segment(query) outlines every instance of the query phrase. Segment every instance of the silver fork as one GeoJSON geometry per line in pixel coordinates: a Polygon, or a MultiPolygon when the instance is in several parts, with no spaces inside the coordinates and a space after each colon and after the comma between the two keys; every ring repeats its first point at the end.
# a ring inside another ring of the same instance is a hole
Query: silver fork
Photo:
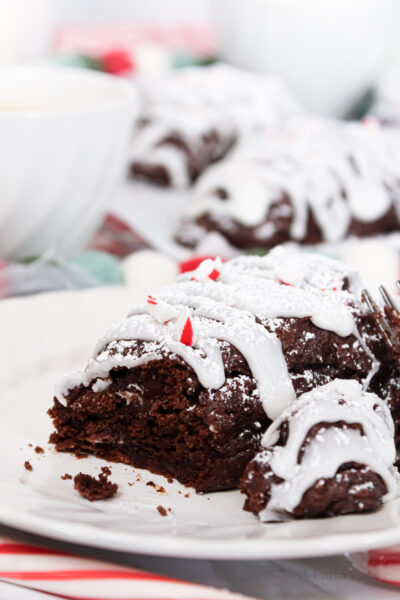
{"type": "MultiPolygon", "coordinates": [[[[368,290],[364,289],[362,291],[362,297],[368,307],[371,314],[374,315],[376,325],[384,340],[391,349],[393,349],[395,344],[399,346],[400,340],[396,340],[395,332],[393,330],[393,324],[390,323],[387,310],[382,310],[376,303],[368,290]]],[[[398,308],[394,302],[392,296],[382,284],[378,289],[383,300],[384,306],[387,309],[395,312],[400,318],[400,313],[398,308]]],[[[400,281],[396,281],[396,286],[400,291],[400,281]]]]}

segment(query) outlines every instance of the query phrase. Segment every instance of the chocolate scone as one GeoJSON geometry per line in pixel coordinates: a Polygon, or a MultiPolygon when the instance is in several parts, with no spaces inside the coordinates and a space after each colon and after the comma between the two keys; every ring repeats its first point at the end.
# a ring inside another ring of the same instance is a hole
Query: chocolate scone
{"type": "Polygon", "coordinates": [[[185,187],[193,183],[210,164],[222,158],[230,150],[237,138],[236,130],[231,120],[212,107],[200,106],[195,102],[184,107],[179,106],[167,106],[153,114],[149,114],[138,126],[135,134],[130,157],[130,173],[134,178],[146,181],[160,186],[185,187]]]}
{"type": "Polygon", "coordinates": [[[291,241],[309,245],[324,242],[338,242],[352,235],[363,237],[400,230],[400,150],[400,134],[397,129],[380,127],[377,121],[371,119],[363,123],[343,123],[308,117],[290,120],[282,127],[276,127],[240,143],[225,161],[208,169],[196,184],[193,201],[188,207],[187,213],[176,234],[176,239],[180,244],[194,248],[211,232],[218,232],[236,249],[271,248],[280,243],[291,241]]]}
{"type": "Polygon", "coordinates": [[[144,108],[132,140],[130,160],[130,172],[133,177],[158,185],[174,187],[186,187],[192,184],[209,165],[223,158],[239,138],[284,118],[289,114],[296,114],[302,111],[281,84],[274,79],[257,75],[221,64],[205,67],[194,67],[173,72],[163,79],[142,86],[144,108]]]}
{"type": "Polygon", "coordinates": [[[298,395],[337,378],[358,380],[366,387],[373,385],[381,369],[371,347],[381,345],[371,316],[360,302],[360,287],[356,273],[343,265],[321,256],[300,254],[277,247],[266,257],[241,257],[223,264],[219,259],[204,261],[195,271],[181,275],[176,283],[164,289],[156,298],[149,296],[146,303],[134,307],[128,317],[109,331],[100,341],[84,372],[69,375],[60,384],[50,413],[56,430],[50,438],[59,451],[89,452],[112,461],[124,462],[175,478],[199,491],[209,491],[235,487],[246,465],[259,449],[262,432],[298,395]]]}
{"type": "Polygon", "coordinates": [[[245,471],[240,487],[247,496],[245,509],[254,513],[263,521],[280,520],[289,517],[300,518],[323,517],[368,511],[378,508],[381,503],[397,497],[400,491],[400,475],[394,465],[396,458],[394,439],[394,424],[387,404],[374,394],[364,392],[360,383],[354,380],[343,380],[337,379],[300,396],[268,429],[262,440],[263,449],[249,464],[245,471]]]}

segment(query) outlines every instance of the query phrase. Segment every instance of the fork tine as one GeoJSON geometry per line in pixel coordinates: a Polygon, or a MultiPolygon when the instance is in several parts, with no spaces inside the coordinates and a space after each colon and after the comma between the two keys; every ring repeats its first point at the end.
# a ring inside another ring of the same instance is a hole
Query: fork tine
{"type": "Polygon", "coordinates": [[[366,289],[362,289],[362,298],[366,303],[371,313],[375,314],[375,321],[376,325],[380,331],[382,336],[386,342],[390,347],[393,347],[392,340],[392,333],[389,324],[384,316],[383,312],[376,303],[370,293],[366,289]]]}
{"type": "Polygon", "coordinates": [[[379,308],[378,306],[367,289],[363,289],[362,292],[362,296],[371,312],[377,313],[379,312],[379,308]]]}
{"type": "Polygon", "coordinates": [[[397,308],[393,301],[393,300],[390,294],[382,284],[380,287],[379,285],[379,291],[381,295],[386,306],[393,309],[393,310],[397,310],[397,308]]]}
{"type": "Polygon", "coordinates": [[[400,281],[399,279],[396,283],[397,288],[400,290],[400,281]]]}

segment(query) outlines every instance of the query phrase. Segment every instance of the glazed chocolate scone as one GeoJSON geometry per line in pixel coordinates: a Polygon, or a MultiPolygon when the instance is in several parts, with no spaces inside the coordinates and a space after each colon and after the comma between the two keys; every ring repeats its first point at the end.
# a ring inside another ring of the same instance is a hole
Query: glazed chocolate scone
{"type": "Polygon", "coordinates": [[[288,120],[283,127],[275,127],[241,142],[225,161],[209,169],[198,181],[194,191],[194,197],[176,234],[176,239],[180,244],[194,248],[205,239],[209,232],[217,232],[236,249],[271,248],[283,242],[294,241],[303,244],[314,244],[324,242],[339,242],[349,236],[368,236],[400,230],[400,132],[394,128],[382,128],[377,121],[370,118],[362,123],[347,123],[307,117],[288,120]]]}
{"type": "Polygon", "coordinates": [[[380,366],[369,346],[380,343],[369,314],[360,302],[360,286],[357,275],[348,267],[322,256],[301,254],[278,247],[266,257],[241,257],[228,262],[206,260],[194,271],[181,275],[176,282],[132,310],[128,317],[109,331],[99,342],[84,371],[67,376],[60,384],[50,412],[55,428],[50,440],[61,451],[92,453],[108,460],[127,463],[175,478],[199,491],[210,491],[235,487],[247,464],[259,450],[262,433],[299,395],[336,378],[358,380],[367,387],[373,384],[380,366]]]}
{"type": "Polygon", "coordinates": [[[287,116],[301,112],[300,108],[278,81],[221,64],[208,67],[194,67],[177,71],[160,80],[142,85],[144,100],[144,109],[133,137],[130,156],[130,172],[133,177],[158,185],[183,188],[191,185],[208,166],[224,157],[239,138],[287,116]]]}
{"type": "Polygon", "coordinates": [[[269,427],[262,440],[263,450],[248,464],[239,488],[247,495],[245,509],[254,513],[263,521],[278,520],[289,517],[300,518],[324,517],[375,510],[382,503],[398,496],[400,491],[400,476],[395,466],[396,452],[394,441],[394,424],[387,404],[373,393],[365,393],[358,381],[337,379],[302,395],[269,427]]]}
{"type": "Polygon", "coordinates": [[[187,103],[184,108],[180,106],[167,105],[148,114],[139,122],[132,146],[130,157],[130,174],[136,179],[147,181],[156,185],[182,188],[192,184],[210,164],[222,158],[234,144],[237,138],[236,130],[231,120],[215,108],[199,105],[198,100],[194,99],[192,103],[187,103]]]}

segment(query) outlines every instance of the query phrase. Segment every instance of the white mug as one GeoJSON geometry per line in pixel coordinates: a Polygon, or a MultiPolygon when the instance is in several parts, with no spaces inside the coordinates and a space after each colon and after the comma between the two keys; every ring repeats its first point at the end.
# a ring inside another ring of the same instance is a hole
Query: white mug
{"type": "Polygon", "coordinates": [[[115,77],[85,70],[61,68],[12,66],[0,68],[0,259],[10,259],[40,254],[52,247],[66,256],[82,249],[100,223],[112,192],[122,175],[134,119],[139,110],[138,95],[133,84],[115,77]]]}

